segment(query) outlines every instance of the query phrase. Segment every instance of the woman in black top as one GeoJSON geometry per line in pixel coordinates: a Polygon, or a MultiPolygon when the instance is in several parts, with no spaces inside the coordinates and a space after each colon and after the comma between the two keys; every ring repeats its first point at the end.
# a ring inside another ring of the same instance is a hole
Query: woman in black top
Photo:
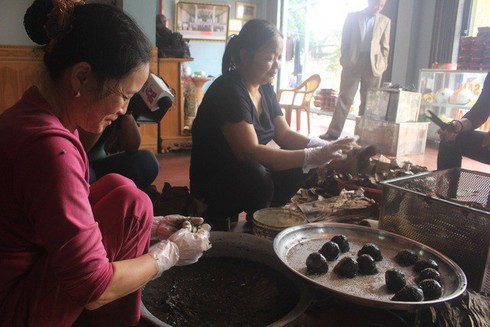
{"type": "Polygon", "coordinates": [[[319,139],[310,139],[291,130],[284,118],[271,84],[279,69],[283,45],[282,36],[272,24],[264,20],[255,19],[246,23],[239,35],[232,38],[226,47],[222,63],[222,74],[208,89],[199,108],[192,130],[193,142],[190,171],[190,184],[193,195],[204,200],[207,205],[205,216],[214,229],[227,229],[227,218],[236,218],[240,212],[245,211],[249,215],[261,208],[284,205],[298,189],[315,175],[310,169],[343,157],[339,150],[346,152],[351,149],[352,138],[329,143],[319,139]],[[266,145],[273,140],[280,148],[266,145]]]}
{"type": "Polygon", "coordinates": [[[490,115],[490,72],[485,79],[482,91],[477,101],[470,111],[463,116],[460,120],[453,120],[445,130],[439,130],[441,141],[439,147],[437,162],[437,170],[453,168],[460,168],[462,163],[462,157],[464,156],[483,163],[490,164],[490,134],[475,130],[485,123],[490,115]]]}

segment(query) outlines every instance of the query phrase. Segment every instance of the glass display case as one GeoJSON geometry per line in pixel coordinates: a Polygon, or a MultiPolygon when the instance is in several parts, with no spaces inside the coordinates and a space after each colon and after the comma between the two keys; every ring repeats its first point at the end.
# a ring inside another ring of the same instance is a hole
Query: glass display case
{"type": "MultiPolygon", "coordinates": [[[[425,69],[421,69],[419,76],[418,90],[422,95],[419,114],[419,121],[429,121],[426,116],[427,111],[430,110],[439,116],[443,120],[448,121],[461,118],[473,105],[480,95],[487,72],[475,71],[451,70],[425,69]]],[[[439,138],[437,133],[438,127],[432,123],[429,126],[427,140],[439,142],[439,138]]],[[[490,131],[490,120],[483,125],[477,130],[490,131]]]]}

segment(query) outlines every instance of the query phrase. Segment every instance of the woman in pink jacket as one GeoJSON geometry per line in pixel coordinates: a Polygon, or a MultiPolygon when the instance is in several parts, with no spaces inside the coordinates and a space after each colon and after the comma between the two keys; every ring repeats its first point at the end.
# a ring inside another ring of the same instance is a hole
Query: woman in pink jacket
{"type": "Polygon", "coordinates": [[[36,0],[26,13],[24,22],[28,35],[34,42],[43,45],[46,80],[41,87],[31,87],[15,105],[0,116],[0,256],[0,326],[70,326],[76,324],[94,326],[129,326],[138,324],[140,317],[139,306],[142,286],[176,264],[194,262],[179,255],[178,242],[162,241],[148,249],[152,226],[170,234],[177,229],[182,218],[153,220],[151,201],[131,180],[115,174],[106,175],[90,187],[88,181],[88,162],[77,132],[78,127],[93,133],[100,133],[118,117],[126,112],[129,99],[140,89],[148,77],[151,45],[131,18],[115,7],[65,0],[36,0]]]}

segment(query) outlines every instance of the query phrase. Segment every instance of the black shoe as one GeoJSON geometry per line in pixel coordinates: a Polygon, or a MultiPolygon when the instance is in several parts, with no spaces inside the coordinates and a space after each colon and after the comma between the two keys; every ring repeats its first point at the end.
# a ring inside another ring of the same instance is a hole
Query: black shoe
{"type": "Polygon", "coordinates": [[[327,133],[325,133],[321,135],[320,134],[319,138],[327,141],[334,141],[338,139],[338,137],[331,135],[327,133]]]}

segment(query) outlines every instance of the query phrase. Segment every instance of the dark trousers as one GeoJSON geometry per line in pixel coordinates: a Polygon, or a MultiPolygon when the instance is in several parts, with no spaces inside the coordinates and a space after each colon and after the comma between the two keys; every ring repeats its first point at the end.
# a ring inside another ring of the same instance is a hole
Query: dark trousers
{"type": "Polygon", "coordinates": [[[90,184],[93,184],[97,180],[110,173],[117,173],[132,180],[140,190],[144,190],[149,187],[158,175],[160,166],[156,157],[150,150],[138,150],[137,152],[133,153],[122,152],[111,155],[101,159],[90,162],[90,184]]]}
{"type": "Polygon", "coordinates": [[[239,213],[244,211],[249,215],[262,208],[284,206],[301,187],[312,187],[316,181],[316,169],[304,175],[301,168],[279,171],[271,171],[255,161],[242,161],[225,169],[214,176],[209,176],[196,181],[191,180],[191,194],[204,199],[208,207],[204,215],[205,220],[212,225],[215,230],[227,229],[227,219],[235,220],[239,213]]]}
{"type": "Polygon", "coordinates": [[[462,132],[456,137],[455,141],[451,143],[441,142],[439,145],[439,149],[437,161],[437,169],[440,170],[452,168],[460,168],[462,164],[462,158],[463,156],[483,163],[490,164],[490,150],[481,146],[486,134],[487,133],[476,131],[462,132]]]}

